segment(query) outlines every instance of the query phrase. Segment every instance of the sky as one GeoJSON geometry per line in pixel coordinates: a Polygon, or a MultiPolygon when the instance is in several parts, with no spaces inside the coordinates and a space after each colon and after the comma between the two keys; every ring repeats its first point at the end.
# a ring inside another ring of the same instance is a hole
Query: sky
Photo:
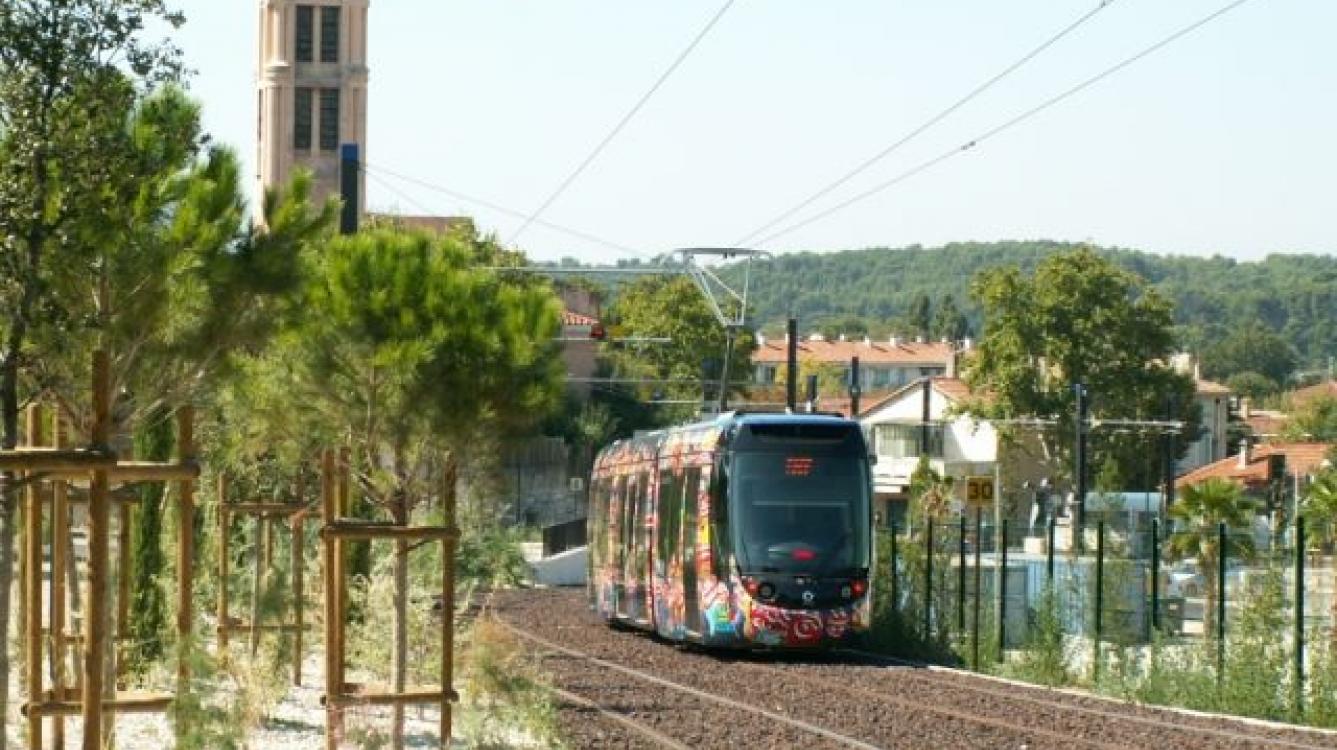
{"type": "MultiPolygon", "coordinates": [[[[1337,105],[1337,3],[1332,0],[1251,0],[1175,43],[1006,132],[846,209],[759,246],[773,252],[1010,239],[1089,241],[1156,252],[1258,259],[1275,252],[1336,253],[1337,105]]],[[[546,220],[649,255],[681,246],[731,246],[859,163],[893,143],[1099,4],[1100,0],[826,0],[738,0],[620,134],[543,216],[546,220]]],[[[368,206],[374,210],[473,216],[480,228],[510,241],[522,220],[388,175],[404,175],[526,214],[536,209],[624,115],[723,5],[723,0],[678,0],[653,3],[606,0],[371,0],[369,45],[368,206]]],[[[781,228],[953,149],[1223,6],[1227,0],[1115,0],[1077,31],[823,201],[779,224],[781,228]]],[[[212,137],[237,149],[255,173],[256,0],[177,0],[189,19],[179,34],[212,137]]],[[[535,225],[515,240],[533,258],[607,262],[628,252],[535,225]]]]}

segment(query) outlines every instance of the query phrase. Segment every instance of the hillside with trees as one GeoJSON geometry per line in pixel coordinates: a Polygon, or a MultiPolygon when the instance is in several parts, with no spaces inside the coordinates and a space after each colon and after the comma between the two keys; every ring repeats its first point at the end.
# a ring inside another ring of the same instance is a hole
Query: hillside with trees
{"type": "MultiPolygon", "coordinates": [[[[950,336],[980,331],[981,309],[968,290],[979,271],[1010,265],[1029,275],[1048,257],[1079,245],[1048,241],[958,242],[939,247],[875,248],[826,253],[801,252],[754,263],[751,284],[752,319],[766,331],[778,331],[786,314],[798,314],[805,328],[833,334],[950,336]]],[[[1328,357],[1337,355],[1337,255],[1272,255],[1259,262],[1244,262],[1222,257],[1166,256],[1119,248],[1094,248],[1099,255],[1143,278],[1173,304],[1177,345],[1202,355],[1205,374],[1223,379],[1253,372],[1274,383],[1303,371],[1327,368],[1328,357]]]]}

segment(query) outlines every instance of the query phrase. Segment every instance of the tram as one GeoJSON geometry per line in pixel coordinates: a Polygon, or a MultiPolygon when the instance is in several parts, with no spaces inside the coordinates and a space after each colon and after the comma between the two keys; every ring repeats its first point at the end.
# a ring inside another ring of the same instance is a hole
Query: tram
{"type": "Polygon", "coordinates": [[[858,423],[834,416],[728,412],[708,421],[649,433],[610,444],[596,457],[591,478],[589,594],[593,610],[608,623],[654,631],[666,639],[722,648],[819,648],[845,644],[869,627],[871,611],[870,573],[873,563],[871,480],[867,447],[858,423]]]}

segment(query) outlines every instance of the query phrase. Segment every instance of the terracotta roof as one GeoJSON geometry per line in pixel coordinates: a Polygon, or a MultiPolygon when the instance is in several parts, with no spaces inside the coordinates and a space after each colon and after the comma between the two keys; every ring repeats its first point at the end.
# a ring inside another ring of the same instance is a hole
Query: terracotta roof
{"type": "Polygon", "coordinates": [[[561,324],[564,326],[593,326],[599,323],[598,319],[568,310],[564,309],[561,315],[561,324]]]}
{"type": "Polygon", "coordinates": [[[1268,455],[1285,454],[1287,475],[1312,473],[1322,462],[1332,446],[1324,443],[1265,443],[1253,447],[1246,465],[1241,468],[1239,455],[1233,455],[1190,471],[1176,480],[1176,488],[1196,484],[1212,478],[1222,478],[1231,480],[1246,486],[1255,486],[1267,483],[1269,470],[1268,455]]]}
{"type": "Polygon", "coordinates": [[[1322,397],[1337,398],[1337,380],[1331,380],[1296,390],[1291,395],[1292,402],[1297,405],[1322,397]]]}
{"type": "MultiPolygon", "coordinates": [[[[951,343],[937,342],[899,342],[894,346],[885,341],[824,341],[801,340],[798,344],[798,357],[825,363],[848,364],[853,357],[859,357],[861,364],[893,364],[946,366],[952,355],[953,347],[951,343]]],[[[754,363],[785,363],[787,359],[787,345],[785,340],[767,340],[764,344],[760,344],[751,356],[754,363]]]]}
{"type": "MultiPolygon", "coordinates": [[[[969,399],[973,394],[967,383],[959,378],[943,376],[935,376],[930,378],[931,388],[939,393],[952,402],[959,402],[969,399]]],[[[867,405],[862,408],[859,416],[867,415],[898,399],[907,392],[916,391],[922,388],[923,378],[920,378],[897,389],[876,400],[870,399],[866,401],[867,405]]]]}
{"type": "Polygon", "coordinates": [[[1229,387],[1216,382],[1199,378],[1195,378],[1195,390],[1197,394],[1212,395],[1230,395],[1232,392],[1229,387]]]}

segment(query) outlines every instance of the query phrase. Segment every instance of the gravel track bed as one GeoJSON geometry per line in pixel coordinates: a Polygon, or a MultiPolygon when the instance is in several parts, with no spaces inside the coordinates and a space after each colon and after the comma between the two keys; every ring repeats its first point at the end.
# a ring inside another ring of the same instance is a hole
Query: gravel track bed
{"type": "MultiPolygon", "coordinates": [[[[612,630],[590,615],[581,590],[533,590],[499,593],[492,606],[501,620],[553,642],[665,679],[810,723],[880,747],[1080,748],[1085,747],[1337,747],[1337,736],[1180,713],[1048,690],[1004,684],[963,674],[887,663],[857,657],[714,654],[672,647],[642,634],[612,630]]],[[[633,718],[694,747],[724,747],[743,741],[764,746],[815,745],[830,741],[810,733],[793,740],[771,739],[776,721],[737,709],[708,709],[696,700],[573,657],[548,655],[543,663],[561,688],[591,699],[603,685],[617,685],[607,700],[621,700],[633,718]]],[[[567,736],[573,746],[647,746],[645,740],[627,736],[630,731],[605,718],[600,727],[613,734],[607,738],[587,737],[578,730],[567,736]]]]}
{"type": "MultiPolygon", "coordinates": [[[[1048,689],[993,681],[958,672],[904,667],[892,660],[855,656],[818,657],[797,662],[771,662],[772,667],[857,684],[859,688],[895,693],[918,689],[931,689],[940,701],[969,710],[989,711],[1005,709],[1012,715],[1019,711],[1054,710],[1054,728],[1076,721],[1082,725],[1081,735],[1100,737],[1118,736],[1121,742],[1139,746],[1169,742],[1175,747],[1224,747],[1228,748],[1269,747],[1337,748],[1337,734],[1312,730],[1266,726],[1226,718],[1197,715],[1048,689]]],[[[738,659],[757,660],[756,656],[742,656],[738,659]]]]}

